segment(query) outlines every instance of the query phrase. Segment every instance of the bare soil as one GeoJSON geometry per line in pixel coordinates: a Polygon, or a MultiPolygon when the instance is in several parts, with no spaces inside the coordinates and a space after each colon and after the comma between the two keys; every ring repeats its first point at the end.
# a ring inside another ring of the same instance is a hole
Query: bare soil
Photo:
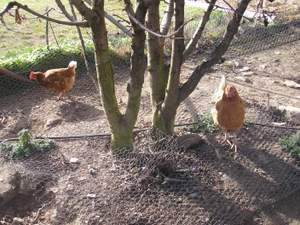
{"type": "MultiPolygon", "coordinates": [[[[113,156],[108,148],[109,138],[86,138],[57,141],[57,148],[48,153],[15,162],[16,167],[22,168],[24,177],[32,178],[34,194],[24,198],[20,197],[10,206],[0,208],[0,224],[11,224],[13,216],[24,218],[24,224],[57,224],[62,225],[91,224],[144,224],[239,224],[299,224],[300,201],[294,201],[299,193],[277,203],[278,200],[300,188],[300,177],[299,162],[279,147],[278,139],[294,131],[280,128],[246,125],[239,135],[240,151],[234,155],[221,141],[221,134],[204,137],[211,141],[184,151],[178,148],[175,137],[167,138],[155,143],[150,140],[148,131],[136,135],[136,146],[133,152],[125,156],[113,156]],[[79,164],[69,163],[70,158],[79,158],[79,164]],[[219,160],[216,151],[222,156],[219,160]],[[18,208],[23,205],[23,211],[18,208]],[[258,213],[261,208],[265,209],[258,213]]],[[[247,121],[258,123],[269,124],[275,121],[287,122],[287,126],[296,127],[295,123],[279,117],[268,106],[291,105],[300,107],[300,90],[283,86],[280,82],[286,79],[299,81],[300,42],[294,42],[284,46],[236,59],[237,63],[231,61],[217,66],[206,76],[202,79],[194,93],[183,103],[178,112],[177,123],[185,123],[194,121],[200,113],[207,112],[211,107],[211,96],[217,87],[221,74],[226,74],[229,80],[235,84],[240,94],[248,102],[247,121]],[[250,84],[237,78],[241,75],[240,69],[247,67],[254,73],[249,76],[250,84]],[[273,91],[269,95],[261,89],[273,91]]],[[[84,79],[82,74],[74,89],[69,94],[72,99],[57,102],[54,94],[37,86],[18,93],[0,97],[1,115],[4,119],[0,133],[1,139],[15,137],[20,128],[28,128],[35,136],[66,136],[92,134],[108,132],[108,127],[98,93],[89,79],[84,79]]],[[[137,127],[149,126],[151,121],[150,95],[149,83],[146,77],[137,127]]],[[[119,66],[116,70],[116,90],[120,106],[124,108],[127,98],[125,92],[128,79],[128,69],[119,66]]],[[[185,65],[183,71],[183,79],[187,78],[200,59],[196,57],[190,59],[185,65]]],[[[0,158],[2,163],[13,163],[8,160],[0,158]]]]}

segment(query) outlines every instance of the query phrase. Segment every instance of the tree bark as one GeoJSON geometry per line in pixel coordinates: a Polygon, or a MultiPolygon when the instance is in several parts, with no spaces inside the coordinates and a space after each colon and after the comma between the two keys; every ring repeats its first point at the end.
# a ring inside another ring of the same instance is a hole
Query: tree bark
{"type": "Polygon", "coordinates": [[[167,10],[166,10],[161,23],[161,34],[166,35],[169,31],[171,24],[172,18],[174,14],[174,0],[169,0],[167,8],[167,10]]]}
{"type": "MultiPolygon", "coordinates": [[[[148,71],[150,75],[151,98],[152,110],[154,114],[153,117],[153,123],[157,113],[156,109],[161,105],[164,100],[168,76],[168,71],[164,64],[164,50],[163,41],[159,38],[149,33],[147,39],[148,47],[148,71]]],[[[149,5],[147,20],[147,28],[157,33],[160,33],[160,23],[159,8],[160,0],[154,0],[150,6],[149,5]]]]}
{"type": "Polygon", "coordinates": [[[175,35],[172,45],[171,63],[168,82],[166,90],[166,95],[162,105],[157,107],[155,111],[154,120],[154,125],[153,123],[154,128],[159,130],[166,134],[170,134],[173,133],[174,127],[175,118],[177,109],[179,105],[179,88],[181,68],[183,62],[184,40],[184,30],[182,26],[184,23],[184,0],[175,0],[175,30],[182,27],[175,35]]]}
{"type": "MultiPolygon", "coordinates": [[[[110,128],[112,135],[111,145],[114,152],[118,152],[131,149],[133,145],[133,129],[136,122],[139,110],[141,91],[144,80],[144,75],[146,67],[146,62],[144,50],[145,48],[145,31],[134,25],[133,24],[134,34],[132,41],[131,67],[130,76],[131,79],[127,89],[128,93],[128,103],[125,114],[121,113],[116,99],[112,62],[108,45],[107,33],[105,21],[104,8],[104,0],[95,0],[91,11],[87,12],[81,12],[81,14],[87,13],[88,19],[92,31],[92,35],[95,48],[95,58],[97,78],[101,91],[102,100],[105,112],[110,128]]],[[[136,17],[141,23],[144,23],[147,10],[141,1],[137,4],[136,17]]],[[[130,9],[131,7],[131,2],[126,0],[124,1],[130,9]]],[[[78,8],[74,0],[72,1],[80,12],[80,7],[78,8]]]]}
{"type": "MultiPolygon", "coordinates": [[[[146,63],[145,46],[146,36],[145,31],[138,26],[132,22],[133,25],[134,35],[132,39],[132,48],[131,61],[130,82],[127,87],[128,97],[128,103],[127,108],[125,113],[125,117],[131,131],[132,132],[138,116],[142,88],[144,81],[144,76],[146,68],[146,63]]],[[[145,19],[147,11],[147,8],[141,0],[137,3],[135,16],[137,20],[143,24],[145,23],[145,19]]],[[[130,12],[132,8],[129,1],[127,1],[127,7],[131,7],[130,12]]]]}

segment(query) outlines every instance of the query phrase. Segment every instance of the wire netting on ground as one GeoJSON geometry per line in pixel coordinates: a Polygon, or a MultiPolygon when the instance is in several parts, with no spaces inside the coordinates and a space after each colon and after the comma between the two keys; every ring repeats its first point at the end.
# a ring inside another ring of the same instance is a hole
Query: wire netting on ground
{"type": "MultiPolygon", "coordinates": [[[[100,140],[98,134],[109,132],[104,113],[98,94],[91,80],[82,75],[78,79],[71,95],[74,99],[56,103],[52,94],[34,84],[28,84],[3,78],[0,79],[0,99],[1,111],[0,118],[9,121],[0,128],[0,139],[15,137],[21,128],[29,128],[35,136],[61,137],[64,141],[65,136],[81,137],[73,142],[58,142],[58,146],[53,152],[18,161],[16,165],[22,172],[24,177],[29,177],[28,184],[35,185],[33,195],[41,197],[33,209],[38,209],[42,201],[47,201],[50,206],[55,206],[53,224],[78,224],[95,224],[165,225],[172,224],[242,225],[251,218],[254,212],[300,189],[300,177],[299,162],[288,153],[282,150],[279,144],[280,139],[299,130],[299,125],[271,106],[277,102],[281,103],[299,104],[299,98],[285,89],[279,88],[279,95],[273,94],[263,97],[267,93],[244,83],[237,85],[241,95],[247,102],[247,112],[245,125],[238,136],[241,149],[235,154],[222,143],[222,133],[212,134],[201,134],[204,142],[188,149],[181,148],[177,136],[163,137],[154,142],[148,129],[135,133],[135,150],[125,155],[112,156],[107,149],[109,139],[106,135],[100,140]],[[52,196],[37,193],[54,184],[58,186],[51,192],[52,196]],[[71,164],[67,159],[75,156],[83,160],[78,164],[71,164]],[[96,171],[91,177],[87,175],[94,166],[96,171]],[[290,96],[295,97],[292,102],[290,96]]],[[[259,27],[242,27],[243,29],[228,51],[226,58],[235,58],[300,40],[300,20],[276,25],[265,28],[259,27]]],[[[204,86],[199,87],[179,108],[176,123],[180,125],[195,122],[200,115],[210,110],[211,95],[220,81],[209,75],[204,86]]],[[[137,127],[148,128],[151,122],[150,88],[146,85],[142,95],[141,107],[137,127]]],[[[118,102],[122,109],[126,106],[126,97],[123,93],[128,79],[128,71],[122,67],[115,67],[118,102]]],[[[177,134],[186,134],[190,125],[176,127],[177,134]]],[[[9,214],[10,208],[0,215],[9,214]]],[[[263,78],[257,75],[258,82],[263,78]]],[[[19,205],[25,203],[20,200],[19,205]]],[[[222,70],[218,73],[227,72],[222,70]]]]}
{"type": "MultiPolygon", "coordinates": [[[[79,181],[82,185],[63,196],[59,210],[59,221],[76,213],[77,208],[83,209],[80,217],[88,224],[190,224],[221,224],[236,225],[245,224],[254,212],[264,206],[275,202],[298,189],[300,185],[300,170],[295,166],[295,162],[287,153],[282,151],[278,144],[280,138],[293,132],[284,127],[280,129],[273,127],[259,127],[251,125],[246,125],[241,132],[239,140],[242,144],[239,152],[235,155],[216,141],[206,142],[191,149],[182,149],[176,136],[168,137],[162,136],[156,143],[150,138],[151,134],[147,131],[138,133],[135,138],[136,144],[135,150],[131,153],[114,157],[110,172],[106,176],[100,183],[91,181],[79,181]],[[85,194],[90,192],[97,193],[97,197],[91,201],[87,199],[85,194]],[[91,183],[87,190],[84,183],[91,183]],[[217,150],[221,157],[216,154],[217,150]]],[[[253,104],[251,110],[253,121],[269,124],[275,121],[283,121],[281,117],[261,105],[253,104]]],[[[90,153],[84,153],[86,158],[92,157],[90,153]]],[[[292,127],[294,125],[288,122],[288,126],[292,127]]],[[[212,137],[207,137],[210,141],[212,137]]],[[[90,143],[94,143],[91,139],[90,143]]]]}

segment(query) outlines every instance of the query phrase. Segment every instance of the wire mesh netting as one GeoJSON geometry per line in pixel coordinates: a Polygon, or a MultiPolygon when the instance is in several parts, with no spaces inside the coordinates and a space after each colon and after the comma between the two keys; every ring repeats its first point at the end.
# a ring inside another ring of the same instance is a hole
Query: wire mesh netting
{"type": "MultiPolygon", "coordinates": [[[[223,148],[220,144],[204,142],[192,149],[183,149],[176,136],[168,137],[162,136],[156,143],[150,138],[151,134],[147,132],[138,133],[135,138],[136,148],[134,152],[116,157],[109,165],[111,169],[100,182],[80,181],[81,185],[62,196],[58,219],[60,223],[65,218],[76,213],[77,208],[84,209],[80,211],[81,218],[88,224],[228,224],[243,224],[247,221],[254,211],[274,202],[299,189],[300,181],[300,172],[287,152],[282,152],[277,141],[284,136],[293,132],[284,128],[280,129],[272,127],[258,127],[249,125],[242,130],[240,135],[241,149],[234,158],[229,151],[223,148]],[[91,201],[86,198],[86,193],[97,193],[97,197],[91,201]],[[222,156],[219,160],[215,149],[222,156]],[[84,184],[90,183],[88,189],[84,184]]],[[[255,113],[261,112],[253,117],[255,121],[269,124],[274,121],[282,121],[282,119],[268,109],[254,103],[251,107],[255,113]]],[[[102,159],[98,156],[99,162],[110,161],[106,158],[102,159]]],[[[91,157],[89,153],[84,153],[86,157],[91,157]]],[[[287,124],[292,127],[292,123],[287,124]]]]}
{"type": "MultiPolygon", "coordinates": [[[[87,137],[109,131],[97,90],[91,80],[83,75],[78,76],[75,86],[71,93],[73,99],[56,103],[54,95],[34,84],[24,83],[7,78],[0,78],[0,98],[1,112],[0,117],[3,121],[0,133],[1,139],[15,137],[20,129],[29,128],[35,136],[82,137],[74,142],[58,142],[57,149],[48,154],[39,154],[27,159],[18,161],[14,166],[20,170],[24,177],[30,179],[25,182],[38,200],[32,211],[38,210],[45,201],[53,211],[50,224],[107,224],[111,225],[128,224],[134,225],[175,224],[240,225],[246,223],[256,210],[275,202],[300,188],[300,177],[299,162],[288,153],[282,150],[279,144],[281,138],[299,131],[299,124],[271,106],[288,102],[297,106],[300,101],[295,92],[278,87],[278,95],[274,93],[265,98],[266,92],[257,89],[253,86],[237,85],[242,97],[247,103],[246,122],[238,137],[240,148],[236,155],[222,144],[221,131],[217,134],[201,134],[202,142],[188,149],[184,148],[178,137],[190,132],[190,126],[183,124],[194,122],[211,108],[210,100],[218,82],[213,75],[219,78],[220,73],[232,74],[231,70],[221,70],[209,74],[189,98],[179,108],[176,122],[178,126],[176,135],[169,137],[162,136],[155,142],[149,130],[142,131],[135,134],[135,150],[125,155],[112,156],[107,149],[108,137],[102,139],[87,137]],[[82,161],[77,164],[68,163],[71,157],[78,157],[82,161]],[[47,188],[51,189],[51,196],[42,191],[47,188]]],[[[274,25],[267,28],[257,27],[243,27],[241,32],[228,51],[226,58],[237,59],[245,55],[300,40],[299,26],[300,20],[274,25]]],[[[141,107],[137,127],[148,128],[151,123],[150,85],[146,83],[142,96],[141,107]]],[[[126,105],[126,98],[123,94],[128,80],[128,70],[121,66],[115,66],[118,102],[123,110],[126,105]]],[[[13,205],[5,211],[0,211],[0,217],[6,214],[12,216],[13,205]]],[[[68,61],[64,55],[58,60],[63,67],[68,61]]],[[[263,85],[266,80],[261,81],[262,76],[257,75],[255,82],[263,85]]],[[[197,58],[191,60],[190,66],[195,67],[197,58]]],[[[184,73],[188,73],[190,69],[184,68],[184,73]]],[[[29,211],[22,216],[31,216],[29,211]]],[[[193,30],[195,25],[187,28],[193,30]]],[[[5,163],[12,163],[1,159],[5,163]]]]}

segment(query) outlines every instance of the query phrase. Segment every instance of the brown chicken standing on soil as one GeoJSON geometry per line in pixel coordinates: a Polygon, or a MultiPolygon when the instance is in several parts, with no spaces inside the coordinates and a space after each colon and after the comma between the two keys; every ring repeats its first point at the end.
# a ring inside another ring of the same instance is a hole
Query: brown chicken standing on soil
{"type": "Polygon", "coordinates": [[[50,69],[43,73],[44,72],[35,72],[31,71],[29,76],[30,80],[37,80],[39,84],[49,89],[59,93],[58,100],[61,100],[62,96],[73,88],[75,81],[75,71],[77,67],[77,62],[75,61],[71,61],[68,66],[67,68],[50,69]]]}
{"type": "Polygon", "coordinates": [[[215,97],[216,102],[214,106],[211,111],[212,116],[215,124],[221,128],[225,133],[225,141],[230,144],[232,150],[234,147],[235,153],[237,150],[237,146],[236,137],[237,133],[243,125],[245,116],[245,105],[243,101],[240,97],[238,93],[236,88],[232,85],[226,84],[225,76],[223,76],[218,90],[215,97]],[[234,134],[234,141],[229,141],[228,137],[229,132],[234,134]]]}

